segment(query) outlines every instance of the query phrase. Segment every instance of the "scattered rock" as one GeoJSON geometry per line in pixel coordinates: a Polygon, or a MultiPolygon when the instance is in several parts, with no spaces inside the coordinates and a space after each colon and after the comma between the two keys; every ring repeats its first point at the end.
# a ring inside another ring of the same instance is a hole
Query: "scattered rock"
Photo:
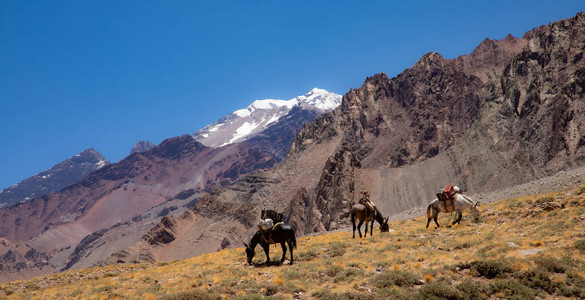
{"type": "Polygon", "coordinates": [[[545,249],[540,249],[535,248],[531,249],[525,249],[516,251],[521,255],[524,256],[533,255],[543,251],[545,251],[545,249]]]}

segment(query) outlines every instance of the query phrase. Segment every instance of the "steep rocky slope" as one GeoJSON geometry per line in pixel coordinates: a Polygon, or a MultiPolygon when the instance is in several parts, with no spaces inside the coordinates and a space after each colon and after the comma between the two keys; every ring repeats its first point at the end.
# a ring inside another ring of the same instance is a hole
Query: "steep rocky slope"
{"type": "MultiPolygon", "coordinates": [[[[303,150],[316,143],[326,143],[334,136],[341,136],[342,142],[333,158],[347,149],[356,154],[361,164],[361,169],[353,174],[346,172],[346,176],[355,177],[356,189],[369,189],[384,213],[390,214],[421,205],[429,201],[437,187],[453,182],[472,192],[486,191],[516,184],[583,164],[585,156],[583,139],[585,135],[583,76],[584,60],[585,14],[580,13],[573,18],[553,23],[530,31],[521,39],[507,38],[500,41],[486,40],[470,55],[448,60],[435,53],[426,54],[410,69],[391,79],[380,73],[367,79],[362,87],[346,94],[339,109],[304,128],[296,138],[289,157],[302,155],[303,150]]],[[[331,207],[344,206],[347,211],[346,199],[335,197],[321,199],[321,182],[309,196],[314,203],[325,202],[331,207]]],[[[317,205],[308,214],[327,216],[329,210],[317,205]]],[[[324,228],[334,227],[339,221],[321,217],[324,228]]],[[[348,193],[352,190],[343,185],[336,187],[348,193]]],[[[314,230],[314,225],[304,231],[314,230]]]]}
{"type": "Polygon", "coordinates": [[[90,173],[109,164],[109,163],[99,152],[94,149],[90,148],[58,164],[47,170],[28,178],[17,184],[0,191],[0,207],[6,207],[31,200],[35,198],[40,197],[52,192],[58,191],[81,180],[90,173]]]}

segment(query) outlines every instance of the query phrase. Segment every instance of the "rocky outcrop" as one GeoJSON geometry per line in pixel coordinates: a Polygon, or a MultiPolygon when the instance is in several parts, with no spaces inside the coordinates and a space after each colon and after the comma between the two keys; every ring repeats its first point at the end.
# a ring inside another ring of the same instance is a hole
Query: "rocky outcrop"
{"type": "Polygon", "coordinates": [[[141,153],[150,150],[155,147],[155,145],[148,141],[139,140],[132,148],[130,154],[141,153]]]}
{"type": "Polygon", "coordinates": [[[348,224],[349,212],[354,202],[355,186],[355,169],[361,166],[360,161],[355,154],[342,147],[334,156],[329,158],[325,165],[319,182],[314,192],[313,200],[309,208],[308,213],[307,223],[305,223],[304,233],[334,230],[348,224]]]}
{"type": "Polygon", "coordinates": [[[175,240],[175,231],[176,221],[169,217],[163,217],[160,222],[160,223],[150,230],[150,232],[142,237],[148,244],[153,245],[160,245],[167,244],[175,240]]]}
{"type": "MultiPolygon", "coordinates": [[[[53,270],[49,265],[49,256],[45,253],[36,250],[20,242],[4,240],[0,238],[0,273],[13,273],[25,272],[31,270],[39,270],[48,269],[53,270]]],[[[0,283],[2,280],[2,276],[0,276],[0,283]]]]}

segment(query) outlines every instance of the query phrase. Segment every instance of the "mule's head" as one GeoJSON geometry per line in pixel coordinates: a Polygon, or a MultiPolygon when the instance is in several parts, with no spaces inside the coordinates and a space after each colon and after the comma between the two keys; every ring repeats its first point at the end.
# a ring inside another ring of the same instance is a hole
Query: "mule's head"
{"type": "Polygon", "coordinates": [[[389,217],[386,217],[383,222],[380,226],[380,231],[383,232],[389,232],[389,227],[388,223],[389,217]]]}
{"type": "Polygon", "coordinates": [[[245,243],[244,244],[246,248],[245,251],[246,252],[247,260],[248,264],[250,265],[252,264],[252,260],[255,255],[255,250],[245,243]]]}
{"type": "Polygon", "coordinates": [[[479,211],[478,207],[480,203],[481,202],[476,202],[471,206],[470,211],[471,215],[477,220],[478,219],[480,215],[480,211],[479,211]]]}

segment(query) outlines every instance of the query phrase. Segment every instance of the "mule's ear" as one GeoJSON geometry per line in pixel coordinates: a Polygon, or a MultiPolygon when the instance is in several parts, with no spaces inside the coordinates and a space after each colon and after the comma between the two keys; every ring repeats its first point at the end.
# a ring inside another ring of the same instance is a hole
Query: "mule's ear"
{"type": "Polygon", "coordinates": [[[244,246],[247,248],[249,248],[249,246],[245,243],[243,241],[244,246]]]}
{"type": "Polygon", "coordinates": [[[389,217],[389,216],[385,218],[384,223],[388,223],[389,217]]]}

